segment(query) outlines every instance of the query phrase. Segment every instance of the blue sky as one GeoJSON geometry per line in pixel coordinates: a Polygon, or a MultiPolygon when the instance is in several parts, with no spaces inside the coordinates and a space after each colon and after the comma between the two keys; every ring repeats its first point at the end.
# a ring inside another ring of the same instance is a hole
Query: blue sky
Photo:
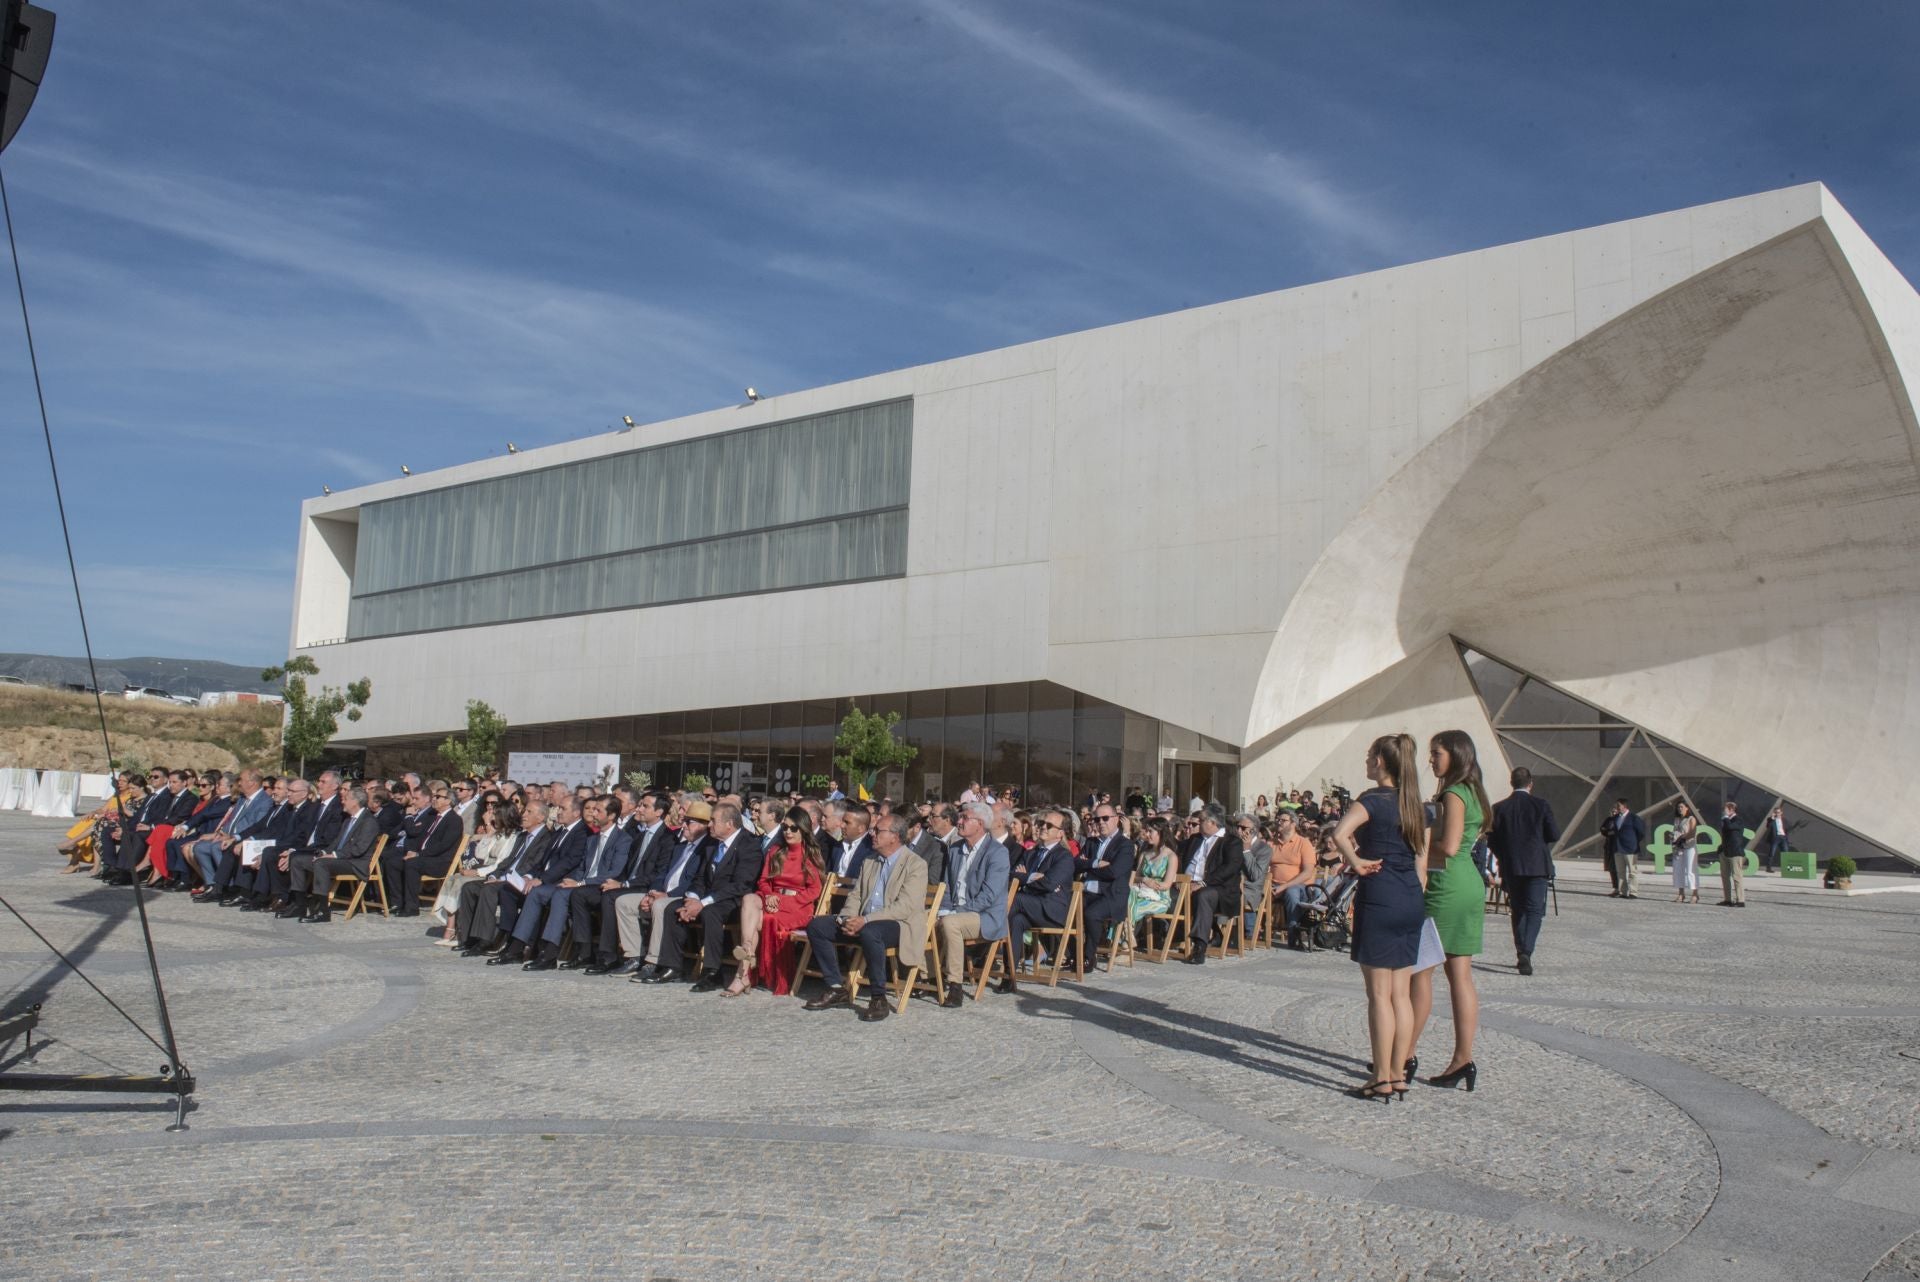
{"type": "MultiPolygon", "coordinates": [[[[1920,4],[1585,5],[1133,0],[791,0],[261,4],[54,0],[60,27],[46,88],[4,161],[97,651],[270,662],[284,656],[299,499],[321,491],[525,447],[734,402],[743,384],[789,390],[1131,318],[1815,179],[1824,180],[1910,279],[1920,279],[1920,98],[1912,71],[1920,4]]],[[[79,642],[16,315],[0,324],[7,501],[0,505],[0,649],[78,653],[79,642]]]]}

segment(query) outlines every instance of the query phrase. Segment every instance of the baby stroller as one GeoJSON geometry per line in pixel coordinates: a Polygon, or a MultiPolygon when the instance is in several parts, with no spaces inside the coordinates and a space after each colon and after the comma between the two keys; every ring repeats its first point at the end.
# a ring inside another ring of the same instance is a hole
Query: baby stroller
{"type": "Polygon", "coordinates": [[[1308,952],[1315,949],[1344,950],[1349,946],[1351,927],[1351,906],[1359,881],[1358,875],[1343,867],[1334,876],[1307,888],[1298,908],[1299,927],[1308,952]]]}

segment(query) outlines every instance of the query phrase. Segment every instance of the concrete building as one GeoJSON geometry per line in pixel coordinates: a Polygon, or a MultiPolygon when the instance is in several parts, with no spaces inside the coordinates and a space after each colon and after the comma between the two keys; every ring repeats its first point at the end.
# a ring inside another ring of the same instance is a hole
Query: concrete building
{"type": "Polygon", "coordinates": [[[1567,809],[1618,780],[1652,814],[1671,792],[1733,795],[1756,819],[1777,796],[1828,850],[1913,851],[1920,815],[1920,683],[1915,656],[1920,496],[1912,390],[1920,376],[1920,297],[1817,183],[1367,274],[926,365],[310,499],[303,505],[292,643],[335,681],[370,676],[376,695],[352,734],[379,767],[463,725],[465,700],[484,697],[513,723],[516,748],[619,751],[663,781],[721,765],[752,787],[829,775],[831,726],[848,701],[901,712],[922,755],[890,785],[909,796],[998,779],[1050,800],[1130,787],[1232,799],[1330,779],[1360,786],[1363,745],[1379,731],[1465,728],[1480,742],[1499,797],[1507,759],[1556,777],[1567,809]],[[1498,669],[1561,702],[1517,723],[1474,680],[1498,669]]]}

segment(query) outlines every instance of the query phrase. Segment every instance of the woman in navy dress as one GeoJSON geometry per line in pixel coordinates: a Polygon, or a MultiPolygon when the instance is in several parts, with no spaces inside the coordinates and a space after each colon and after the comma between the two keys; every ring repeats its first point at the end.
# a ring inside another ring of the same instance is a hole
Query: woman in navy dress
{"type": "Polygon", "coordinates": [[[1410,736],[1398,734],[1378,737],[1367,751],[1366,777],[1377,785],[1355,798],[1333,832],[1333,842],[1342,859],[1360,878],[1355,897],[1351,957],[1361,965],[1367,997],[1372,1060],[1371,1081],[1352,1092],[1359,1097],[1389,1101],[1407,1090],[1401,1067],[1411,1052],[1416,1029],[1409,987],[1425,915],[1427,829],[1425,809],[1418,787],[1416,746],[1410,736]]]}

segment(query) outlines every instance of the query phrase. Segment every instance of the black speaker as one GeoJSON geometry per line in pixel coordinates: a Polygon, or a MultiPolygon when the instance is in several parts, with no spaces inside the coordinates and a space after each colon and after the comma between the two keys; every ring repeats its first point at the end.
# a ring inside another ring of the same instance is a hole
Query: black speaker
{"type": "Polygon", "coordinates": [[[20,0],[6,0],[4,20],[0,20],[0,151],[4,150],[16,134],[32,105],[48,62],[55,26],[55,15],[50,11],[20,0]]]}

